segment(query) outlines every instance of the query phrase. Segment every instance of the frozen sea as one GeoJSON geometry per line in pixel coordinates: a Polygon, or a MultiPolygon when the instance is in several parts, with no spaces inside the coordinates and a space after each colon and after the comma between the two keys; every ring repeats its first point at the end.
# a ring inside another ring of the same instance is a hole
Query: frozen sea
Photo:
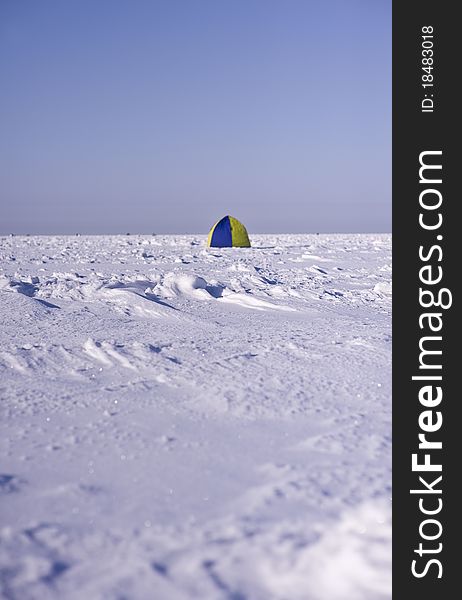
{"type": "Polygon", "coordinates": [[[252,235],[252,249],[205,249],[205,236],[22,236],[0,238],[0,454],[0,598],[17,600],[391,600],[391,235],[252,235]]]}

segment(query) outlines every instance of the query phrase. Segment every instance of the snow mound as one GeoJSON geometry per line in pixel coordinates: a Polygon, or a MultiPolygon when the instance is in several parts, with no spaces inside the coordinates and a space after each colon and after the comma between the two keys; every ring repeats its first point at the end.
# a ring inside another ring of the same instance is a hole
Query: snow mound
{"type": "Polygon", "coordinates": [[[205,279],[193,274],[169,272],[162,279],[151,291],[162,298],[169,299],[175,298],[181,296],[185,296],[196,299],[203,300],[207,300],[211,298],[210,294],[207,290],[207,283],[205,279]]]}
{"type": "Polygon", "coordinates": [[[380,294],[392,296],[392,283],[391,281],[387,282],[381,282],[377,283],[374,287],[374,292],[380,294]]]}
{"type": "MultiPolygon", "coordinates": [[[[274,304],[252,294],[247,291],[235,291],[225,285],[217,283],[213,284],[208,282],[202,277],[197,275],[185,273],[169,272],[163,276],[159,282],[149,291],[161,298],[170,300],[176,298],[184,297],[195,300],[217,300],[221,303],[225,303],[250,309],[262,311],[267,310],[280,310],[292,312],[296,309],[286,306],[274,304]]],[[[240,284],[233,281],[230,284],[241,289],[243,288],[240,284]]],[[[242,271],[247,272],[248,268],[242,271]]]]}

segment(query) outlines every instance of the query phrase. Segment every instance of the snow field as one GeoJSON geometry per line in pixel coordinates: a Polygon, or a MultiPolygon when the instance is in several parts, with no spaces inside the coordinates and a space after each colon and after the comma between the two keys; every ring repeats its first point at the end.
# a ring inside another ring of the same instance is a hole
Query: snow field
{"type": "Polygon", "coordinates": [[[0,238],[0,376],[1,380],[0,585],[5,599],[90,598],[94,599],[361,600],[391,599],[391,238],[385,235],[253,235],[253,249],[205,249],[202,236],[73,236],[0,238]]]}

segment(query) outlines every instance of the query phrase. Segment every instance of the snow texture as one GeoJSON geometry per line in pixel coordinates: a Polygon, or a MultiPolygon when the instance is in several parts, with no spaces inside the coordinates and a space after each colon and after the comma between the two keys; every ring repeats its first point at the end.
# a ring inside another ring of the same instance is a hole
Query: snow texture
{"type": "Polygon", "coordinates": [[[145,600],[387,600],[391,598],[391,238],[387,235],[253,235],[251,249],[206,249],[203,236],[105,236],[5,237],[0,239],[0,379],[1,383],[0,580],[2,597],[11,600],[145,600]]]}

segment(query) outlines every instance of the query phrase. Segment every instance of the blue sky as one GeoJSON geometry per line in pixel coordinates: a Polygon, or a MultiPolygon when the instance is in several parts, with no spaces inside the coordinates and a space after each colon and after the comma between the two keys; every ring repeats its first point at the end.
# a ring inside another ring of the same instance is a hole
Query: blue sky
{"type": "Polygon", "coordinates": [[[340,232],[391,231],[391,0],[0,0],[0,233],[29,233],[206,232],[215,220],[228,213],[242,220],[251,232],[340,232]]]}

